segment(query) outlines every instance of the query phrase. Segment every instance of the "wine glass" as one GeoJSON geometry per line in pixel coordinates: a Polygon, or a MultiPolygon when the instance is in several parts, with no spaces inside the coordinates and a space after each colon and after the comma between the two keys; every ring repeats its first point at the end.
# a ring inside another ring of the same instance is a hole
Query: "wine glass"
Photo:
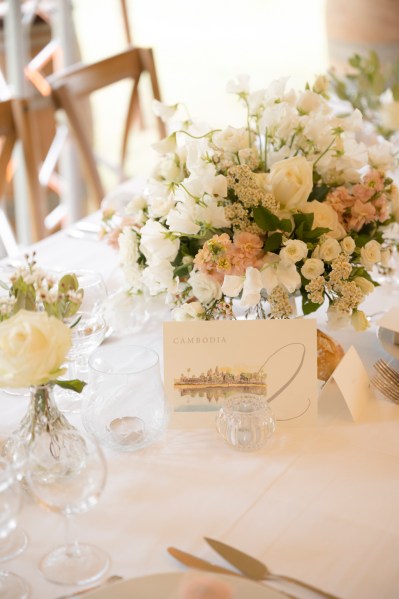
{"type": "MultiPolygon", "coordinates": [[[[21,553],[27,547],[27,537],[25,533],[16,528],[16,518],[21,505],[21,496],[20,487],[13,471],[12,466],[6,461],[0,458],[0,562],[13,558],[21,553]]],[[[15,574],[10,572],[0,570],[0,597],[19,599],[26,599],[29,594],[28,586],[24,580],[15,574]]]]}
{"type": "MultiPolygon", "coordinates": [[[[72,346],[67,355],[67,365],[68,369],[67,376],[69,380],[79,379],[87,381],[88,375],[88,357],[102,342],[106,333],[106,324],[104,319],[100,313],[91,313],[83,312],[76,314],[69,319],[72,327],[72,346]]],[[[55,391],[55,395],[58,408],[62,411],[67,412],[76,412],[80,410],[83,391],[79,394],[74,391],[57,387],[55,391]]]]}
{"type": "Polygon", "coordinates": [[[74,271],[79,283],[79,288],[83,289],[84,293],[83,300],[79,310],[87,312],[96,311],[107,296],[107,289],[102,275],[98,272],[86,269],[80,269],[74,271]]]}
{"type": "Polygon", "coordinates": [[[32,443],[28,457],[27,480],[34,496],[40,505],[63,515],[65,519],[66,543],[52,550],[41,559],[39,568],[46,579],[52,582],[69,585],[90,583],[102,577],[108,569],[110,562],[108,555],[100,549],[92,545],[78,542],[71,533],[71,520],[74,515],[89,511],[98,501],[106,482],[106,464],[103,454],[94,437],[72,430],[64,433],[59,443],[52,445],[42,436],[32,443]]]}

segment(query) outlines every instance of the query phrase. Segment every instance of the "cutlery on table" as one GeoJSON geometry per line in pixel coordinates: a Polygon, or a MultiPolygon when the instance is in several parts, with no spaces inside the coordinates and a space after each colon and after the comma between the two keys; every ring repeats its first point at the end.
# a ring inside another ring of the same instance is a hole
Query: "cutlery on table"
{"type": "Polygon", "coordinates": [[[102,587],[107,585],[111,585],[124,579],[123,577],[118,575],[111,575],[98,585],[88,587],[74,592],[69,594],[57,597],[57,599],[72,599],[76,597],[79,597],[94,590],[102,587]]]}
{"type": "Polygon", "coordinates": [[[380,359],[373,365],[377,372],[377,374],[371,379],[371,383],[378,389],[388,398],[394,402],[399,404],[399,373],[388,365],[383,359],[380,359]]]}
{"type": "MultiPolygon", "coordinates": [[[[183,551],[173,547],[168,547],[167,549],[168,553],[174,557],[178,561],[187,567],[192,568],[210,573],[222,574],[247,579],[250,577],[237,572],[214,564],[208,561],[183,551]]],[[[296,597],[284,591],[284,595],[289,599],[297,599],[296,597]]],[[[265,582],[263,581],[255,580],[253,582],[265,582]]]]}
{"type": "Polygon", "coordinates": [[[235,548],[213,539],[205,538],[205,541],[221,556],[228,562],[248,578],[257,581],[286,581],[314,592],[328,599],[339,599],[334,595],[322,590],[312,585],[289,576],[272,573],[263,562],[235,548]]]}

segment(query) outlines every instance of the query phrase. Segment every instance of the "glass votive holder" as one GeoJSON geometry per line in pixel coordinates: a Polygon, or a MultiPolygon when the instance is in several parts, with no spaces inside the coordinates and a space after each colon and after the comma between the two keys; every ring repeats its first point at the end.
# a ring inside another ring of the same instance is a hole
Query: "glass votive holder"
{"type": "Polygon", "coordinates": [[[97,438],[101,444],[118,451],[132,451],[143,448],[157,439],[167,426],[169,413],[160,373],[158,354],[151,349],[122,342],[115,342],[101,347],[93,352],[89,359],[89,381],[86,394],[83,400],[82,415],[85,428],[97,438]]]}
{"type": "Polygon", "coordinates": [[[226,443],[237,450],[246,451],[253,451],[259,449],[264,446],[267,440],[275,432],[275,419],[269,407],[265,397],[247,393],[239,393],[227,398],[220,410],[216,419],[216,429],[226,443]]]}

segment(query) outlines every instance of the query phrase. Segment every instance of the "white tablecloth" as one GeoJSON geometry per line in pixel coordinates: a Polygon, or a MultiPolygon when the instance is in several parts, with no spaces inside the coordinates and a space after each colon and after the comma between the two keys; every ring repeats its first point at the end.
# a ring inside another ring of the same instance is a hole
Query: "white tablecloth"
{"type": "MultiPolygon", "coordinates": [[[[78,517],[79,539],[96,544],[106,550],[112,558],[111,572],[128,578],[151,573],[184,570],[165,552],[168,546],[173,545],[225,565],[204,542],[203,537],[209,536],[239,547],[265,561],[272,570],[299,578],[345,599],[398,599],[399,592],[399,407],[377,395],[358,423],[353,423],[342,404],[334,414],[320,411],[318,427],[310,429],[288,429],[281,425],[266,448],[256,453],[242,454],[227,447],[212,428],[192,430],[168,429],[160,441],[143,450],[129,454],[106,452],[109,470],[107,486],[98,505],[89,512],[78,517]]],[[[45,512],[28,498],[20,516],[20,525],[29,533],[30,545],[23,555],[2,565],[26,578],[30,585],[32,599],[51,599],[63,594],[66,589],[46,582],[37,569],[37,563],[44,552],[63,542],[63,521],[57,514],[45,512]]],[[[110,288],[116,286],[117,258],[113,249],[98,241],[71,239],[62,232],[36,245],[39,264],[69,268],[91,268],[102,272],[110,288]]],[[[347,330],[334,334],[346,349],[353,343],[371,374],[373,362],[380,357],[389,358],[378,342],[375,326],[361,335],[347,330]]],[[[0,395],[0,434],[5,434],[15,426],[26,409],[27,399],[0,395]]],[[[393,305],[399,298],[391,289],[379,288],[366,303],[366,311],[370,314],[393,305]]],[[[135,341],[161,349],[161,327],[156,333],[137,335],[135,341]]]]}

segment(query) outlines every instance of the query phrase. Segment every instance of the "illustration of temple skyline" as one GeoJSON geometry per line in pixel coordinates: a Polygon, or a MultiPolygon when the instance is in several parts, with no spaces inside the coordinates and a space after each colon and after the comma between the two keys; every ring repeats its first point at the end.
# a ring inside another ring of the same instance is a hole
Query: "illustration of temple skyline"
{"type": "Polygon", "coordinates": [[[181,395],[185,395],[189,390],[203,390],[217,388],[221,390],[226,389],[240,389],[244,388],[248,389],[252,388],[255,392],[265,394],[266,392],[266,373],[262,371],[250,372],[244,370],[235,374],[229,370],[217,366],[197,375],[191,373],[191,369],[188,367],[186,373],[182,373],[179,378],[174,380],[174,387],[180,390],[181,395]]]}

